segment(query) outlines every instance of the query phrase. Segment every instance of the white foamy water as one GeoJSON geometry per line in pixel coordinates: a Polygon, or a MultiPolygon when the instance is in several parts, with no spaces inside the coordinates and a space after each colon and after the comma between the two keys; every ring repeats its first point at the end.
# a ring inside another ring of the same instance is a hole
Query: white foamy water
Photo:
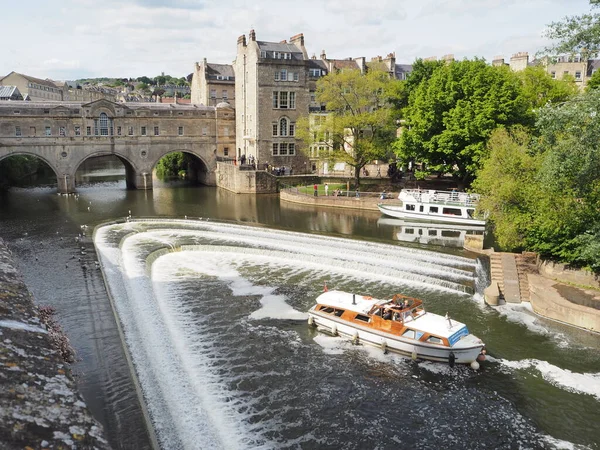
{"type": "Polygon", "coordinates": [[[541,361],[533,359],[529,359],[518,361],[511,361],[503,359],[494,360],[506,367],[517,370],[521,370],[533,368],[540,372],[540,373],[545,380],[556,386],[569,391],[584,394],[591,395],[600,401],[600,373],[576,373],[566,369],[562,369],[545,361],[541,361]]]}

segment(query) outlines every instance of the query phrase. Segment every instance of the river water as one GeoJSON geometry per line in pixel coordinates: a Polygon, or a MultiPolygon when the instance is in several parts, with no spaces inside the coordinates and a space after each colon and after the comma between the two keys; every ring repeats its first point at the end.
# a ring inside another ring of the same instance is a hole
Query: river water
{"type": "Polygon", "coordinates": [[[461,250],[399,241],[399,227],[375,213],[308,208],[279,202],[278,196],[239,196],[215,188],[163,185],[156,181],[153,192],[127,191],[123,180],[78,185],[79,197],[56,195],[54,187],[15,189],[0,197],[0,235],[8,241],[37,303],[53,305],[79,356],[75,369],[84,398],[103,425],[114,448],[143,449],[150,445],[139,403],[129,372],[102,275],[94,261],[101,260],[160,445],[164,448],[354,448],[600,448],[600,337],[536,317],[525,305],[493,309],[484,305],[480,293],[487,280],[486,262],[461,250]],[[471,332],[485,340],[490,358],[479,371],[402,358],[319,333],[306,326],[306,313],[326,282],[330,288],[383,297],[399,292],[422,298],[430,311],[451,316],[467,324],[471,332]],[[100,254],[96,254],[90,238],[94,226],[114,219],[122,222],[97,229],[96,240],[100,254]],[[82,243],[74,239],[85,231],[82,243]]]}

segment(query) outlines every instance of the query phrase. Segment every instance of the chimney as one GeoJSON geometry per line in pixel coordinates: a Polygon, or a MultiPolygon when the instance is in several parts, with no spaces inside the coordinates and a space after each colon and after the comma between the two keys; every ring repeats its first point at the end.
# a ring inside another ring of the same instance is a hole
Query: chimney
{"type": "Polygon", "coordinates": [[[529,60],[528,52],[519,52],[511,56],[510,61],[510,67],[513,71],[517,71],[524,70],[528,65],[529,60]]]}
{"type": "Polygon", "coordinates": [[[205,57],[204,56],[203,61],[204,66],[208,65],[207,64],[207,58],[205,57]]]}
{"type": "Polygon", "coordinates": [[[320,57],[322,60],[326,60],[327,58],[326,59],[326,54],[325,50],[322,50],[320,57]]]}
{"type": "Polygon", "coordinates": [[[496,66],[494,67],[500,66],[504,66],[505,62],[504,61],[504,57],[501,55],[497,55],[499,56],[495,56],[492,60],[492,66],[496,66]]]}
{"type": "Polygon", "coordinates": [[[241,45],[245,47],[246,45],[246,39],[245,35],[242,35],[238,37],[237,44],[238,46],[241,45]]]}
{"type": "Polygon", "coordinates": [[[253,29],[251,30],[250,31],[249,36],[249,40],[252,41],[256,41],[256,37],[255,30],[253,29]]]}
{"type": "Polygon", "coordinates": [[[295,45],[301,48],[302,47],[304,46],[304,40],[303,33],[300,33],[293,36],[289,39],[290,43],[295,45]]]}

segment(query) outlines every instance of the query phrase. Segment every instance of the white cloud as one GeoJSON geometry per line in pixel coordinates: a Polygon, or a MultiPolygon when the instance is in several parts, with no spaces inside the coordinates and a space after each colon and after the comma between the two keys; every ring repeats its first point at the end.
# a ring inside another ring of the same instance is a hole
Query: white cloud
{"type": "Polygon", "coordinates": [[[199,0],[63,0],[59,9],[44,0],[30,0],[28,9],[11,8],[0,32],[6,43],[13,37],[19,37],[18,51],[10,52],[0,60],[0,75],[15,70],[43,78],[94,76],[154,76],[163,71],[181,77],[191,72],[194,62],[206,57],[210,62],[231,63],[235,57],[237,37],[255,28],[258,40],[278,42],[300,32],[304,33],[308,54],[318,54],[324,49],[331,58],[384,56],[395,50],[398,62],[409,63],[416,58],[453,53],[457,58],[483,56],[489,60],[497,54],[510,55],[519,51],[529,51],[531,55],[546,44],[540,34],[546,24],[570,14],[579,14],[589,10],[588,0],[305,0],[298,2],[231,0],[220,2],[199,0]]]}

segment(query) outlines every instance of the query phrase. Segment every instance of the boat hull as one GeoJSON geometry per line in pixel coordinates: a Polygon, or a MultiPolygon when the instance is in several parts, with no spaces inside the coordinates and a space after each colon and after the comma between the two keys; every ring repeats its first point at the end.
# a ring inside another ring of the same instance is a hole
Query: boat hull
{"type": "Polygon", "coordinates": [[[448,363],[450,359],[450,353],[454,353],[455,363],[465,364],[469,364],[476,360],[484,346],[483,344],[479,344],[464,348],[444,347],[401,338],[395,335],[378,330],[375,330],[331,317],[325,317],[315,311],[310,310],[308,316],[312,318],[313,324],[326,330],[334,330],[340,335],[352,338],[357,334],[360,343],[388,350],[405,356],[414,357],[421,359],[448,363]]]}
{"type": "Polygon", "coordinates": [[[378,207],[381,212],[386,215],[392,217],[404,219],[411,219],[426,222],[435,222],[446,223],[463,224],[485,226],[486,221],[470,218],[450,215],[432,214],[408,211],[402,209],[402,206],[398,206],[383,204],[378,204],[378,207]]]}

